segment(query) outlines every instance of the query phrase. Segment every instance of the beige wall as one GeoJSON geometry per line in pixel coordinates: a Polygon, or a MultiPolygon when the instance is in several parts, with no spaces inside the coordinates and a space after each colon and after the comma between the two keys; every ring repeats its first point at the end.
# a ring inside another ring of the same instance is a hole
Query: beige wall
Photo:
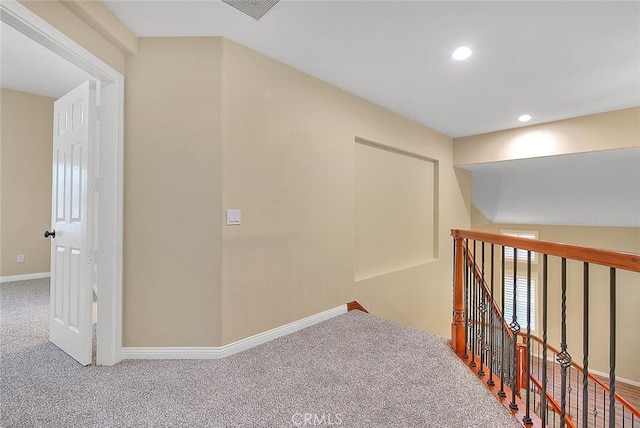
{"type": "Polygon", "coordinates": [[[470,181],[466,172],[457,177],[452,166],[451,139],[232,42],[210,38],[139,39],[139,53],[127,61],[125,180],[124,346],[213,346],[234,341],[357,299],[377,314],[446,335],[449,331],[451,298],[451,244],[449,228],[469,226],[470,181]],[[355,282],[355,141],[358,136],[436,160],[438,190],[436,219],[441,218],[435,243],[440,259],[355,282]],[[225,226],[222,213],[231,208],[243,209],[243,225],[225,226]]]}
{"type": "Polygon", "coordinates": [[[357,299],[373,313],[444,335],[449,335],[451,318],[451,244],[449,228],[469,226],[470,183],[468,174],[461,172],[459,181],[453,169],[451,139],[232,42],[223,40],[223,207],[243,209],[242,226],[223,227],[223,343],[228,343],[357,299]],[[437,214],[439,225],[436,241],[439,259],[355,282],[355,138],[362,138],[436,160],[438,173],[437,214]]]}
{"type": "MultiPolygon", "coordinates": [[[[640,274],[617,270],[617,360],[616,375],[640,383],[640,366],[637,361],[640,350],[640,336],[638,332],[640,324],[640,274]]],[[[504,229],[513,230],[535,230],[539,232],[539,239],[573,244],[590,247],[636,253],[640,254],[640,228],[561,226],[485,224],[473,226],[475,230],[497,233],[504,229]]],[[[608,373],[609,331],[609,268],[590,265],[590,359],[589,365],[591,369],[608,373]]],[[[567,316],[569,352],[577,363],[582,365],[582,309],[583,303],[582,292],[582,262],[568,262],[567,316]]],[[[549,320],[549,343],[558,348],[560,343],[560,316],[561,312],[560,299],[560,260],[554,257],[549,260],[549,320]]],[[[538,277],[538,312],[537,324],[538,336],[541,336],[542,318],[541,263],[532,265],[532,273],[538,277]]],[[[519,269],[524,269],[527,264],[523,264],[519,269]]]]}
{"type": "Polygon", "coordinates": [[[123,346],[215,346],[219,344],[220,336],[221,186],[220,100],[221,40],[213,38],[150,38],[140,40],[138,54],[127,60],[127,81],[125,97],[124,258],[123,303],[123,346]]]}
{"type": "Polygon", "coordinates": [[[0,97],[0,156],[1,160],[0,219],[0,276],[6,276],[46,272],[50,272],[50,241],[43,238],[42,233],[51,226],[51,183],[52,151],[53,107],[54,99],[1,88],[0,97]],[[25,255],[25,263],[16,263],[16,257],[19,253],[25,255]]]}
{"type": "Polygon", "coordinates": [[[436,208],[434,190],[436,168],[434,162],[428,159],[416,157],[358,140],[355,149],[355,234],[356,238],[355,261],[355,281],[431,262],[437,256],[434,239],[435,219],[434,212],[436,208]]]}
{"type": "Polygon", "coordinates": [[[102,36],[122,52],[126,54],[133,54],[137,53],[137,37],[102,1],[72,0],[62,0],[63,4],[89,25],[102,36]]]}
{"type": "MultiPolygon", "coordinates": [[[[58,0],[19,0],[20,3],[54,27],[99,58],[120,73],[124,73],[125,67],[125,54],[104,36],[106,28],[102,35],[92,27],[62,2],[58,0]]],[[[107,8],[91,7],[84,17],[85,20],[89,15],[93,15],[94,21],[115,23],[119,21],[107,8]]],[[[125,26],[121,25],[116,27],[112,26],[108,29],[113,33],[112,40],[121,40],[123,45],[128,44],[132,50],[135,39],[125,26]]]]}
{"type": "Polygon", "coordinates": [[[128,38],[107,37],[87,24],[86,8],[69,7],[57,0],[20,2],[120,72],[126,72],[125,163],[124,346],[206,346],[226,343],[358,298],[375,313],[447,335],[449,330],[451,290],[449,228],[469,226],[470,181],[467,172],[453,173],[451,139],[232,43],[225,42],[224,78],[220,80],[220,41],[215,39],[140,39],[138,54],[125,58],[121,50],[136,51],[120,44],[128,38]],[[436,159],[438,175],[435,221],[440,220],[434,243],[438,260],[355,283],[354,148],[356,136],[436,159]],[[243,225],[234,229],[223,226],[223,208],[243,208],[243,225]],[[224,128],[220,130],[220,108],[224,108],[224,128]]]}
{"type": "Polygon", "coordinates": [[[454,165],[466,165],[490,162],[606,150],[636,147],[640,144],[640,107],[627,109],[530,126],[455,139],[454,144],[454,165]]]}

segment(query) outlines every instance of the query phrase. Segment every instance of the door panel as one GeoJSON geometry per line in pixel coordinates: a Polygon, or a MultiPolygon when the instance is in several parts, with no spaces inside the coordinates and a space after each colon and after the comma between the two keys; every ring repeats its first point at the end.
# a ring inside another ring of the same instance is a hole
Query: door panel
{"type": "Polygon", "coordinates": [[[52,227],[55,231],[55,236],[52,240],[51,276],[50,341],[84,365],[91,364],[93,331],[91,320],[92,291],[91,278],[92,267],[87,255],[91,248],[92,225],[87,209],[92,206],[92,195],[86,191],[89,175],[92,171],[91,156],[95,143],[95,124],[89,113],[95,102],[95,83],[87,81],[54,103],[54,137],[53,146],[54,158],[52,186],[52,227]]]}
{"type": "Polygon", "coordinates": [[[83,170],[86,171],[86,167],[83,163],[82,143],[77,143],[72,145],[71,154],[71,172],[70,195],[70,203],[71,207],[70,220],[71,223],[80,223],[84,220],[81,215],[81,205],[83,195],[82,190],[83,170]]]}
{"type": "Polygon", "coordinates": [[[53,318],[56,322],[63,323],[63,287],[54,287],[54,284],[63,284],[64,280],[63,276],[64,272],[64,257],[65,247],[55,245],[52,254],[52,264],[51,287],[52,303],[51,307],[54,309],[53,318]]]}

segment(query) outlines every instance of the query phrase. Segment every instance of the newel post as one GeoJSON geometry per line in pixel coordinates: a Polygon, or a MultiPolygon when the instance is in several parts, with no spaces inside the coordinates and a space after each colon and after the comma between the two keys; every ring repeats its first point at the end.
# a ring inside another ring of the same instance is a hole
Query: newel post
{"type": "Polygon", "coordinates": [[[454,351],[457,355],[461,356],[465,354],[465,333],[464,310],[464,265],[465,251],[462,238],[459,235],[457,231],[452,231],[455,241],[454,279],[453,290],[453,318],[451,334],[451,345],[454,351]]]}

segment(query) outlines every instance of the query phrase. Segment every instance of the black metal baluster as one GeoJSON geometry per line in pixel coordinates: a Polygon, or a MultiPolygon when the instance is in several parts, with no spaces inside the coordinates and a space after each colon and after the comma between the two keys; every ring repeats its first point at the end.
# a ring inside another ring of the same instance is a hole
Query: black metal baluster
{"type": "Polygon", "coordinates": [[[593,427],[596,428],[598,425],[598,399],[596,394],[598,393],[598,386],[599,385],[594,382],[593,383],[593,427]]]}
{"type": "Polygon", "coordinates": [[[478,290],[476,276],[476,239],[473,242],[473,251],[472,266],[470,278],[473,290],[473,325],[472,334],[471,341],[472,339],[471,357],[471,361],[470,366],[475,368],[477,364],[476,364],[475,360],[477,339],[478,307],[478,290]]]}
{"type": "Polygon", "coordinates": [[[582,419],[584,427],[588,427],[588,416],[589,410],[588,406],[589,400],[588,384],[589,378],[588,379],[589,335],[589,263],[585,262],[583,265],[583,357],[582,402],[582,419]]]}
{"type": "Polygon", "coordinates": [[[489,317],[489,324],[491,325],[490,338],[491,347],[490,352],[489,359],[490,357],[489,367],[490,371],[489,376],[487,383],[490,387],[495,385],[493,378],[493,367],[495,359],[495,341],[494,310],[493,306],[494,296],[494,245],[495,244],[491,243],[491,282],[490,287],[491,293],[491,297],[489,317]]]}
{"type": "Polygon", "coordinates": [[[504,390],[504,373],[506,365],[505,364],[505,331],[504,324],[506,324],[506,320],[504,319],[505,309],[505,247],[501,245],[501,272],[500,270],[501,278],[501,307],[500,307],[502,316],[500,329],[501,333],[501,339],[500,356],[501,360],[500,381],[500,388],[498,395],[502,398],[506,398],[506,393],[504,390]]]}
{"type": "Polygon", "coordinates": [[[567,399],[566,395],[567,391],[567,369],[571,364],[571,357],[567,350],[566,317],[566,291],[567,283],[566,258],[562,258],[561,301],[561,352],[557,356],[557,360],[561,366],[561,404],[560,427],[565,428],[566,426],[566,405],[567,399]]]}
{"type": "Polygon", "coordinates": [[[482,293],[483,298],[482,301],[482,317],[483,327],[481,331],[481,349],[482,355],[480,367],[478,374],[484,377],[486,374],[485,369],[489,363],[489,338],[490,336],[488,319],[489,321],[489,315],[490,299],[486,290],[483,284],[482,293]]]}
{"type": "MultiPolygon", "coordinates": [[[[549,413],[547,408],[546,407],[542,407],[542,401],[541,403],[541,414],[545,416],[542,417],[543,420],[548,421],[549,421],[549,413]]],[[[548,425],[545,424],[541,424],[542,428],[544,428],[548,425]]]]}
{"type": "MultiPolygon", "coordinates": [[[[500,356],[502,352],[501,346],[503,329],[503,325],[501,317],[499,315],[498,304],[496,302],[494,312],[494,322],[495,326],[494,337],[494,364],[494,375],[499,378],[502,367],[502,362],[500,356]]],[[[496,385],[500,382],[496,379],[496,385]]]]}
{"type": "MultiPolygon", "coordinates": [[[[553,368],[552,377],[552,387],[553,395],[552,393],[553,398],[557,401],[556,392],[556,373],[557,371],[554,362],[552,362],[552,370],[553,368]]],[[[554,351],[553,356],[553,361],[557,360],[557,355],[554,351]]],[[[555,418],[554,420],[554,427],[555,425],[555,418]]]]}
{"type": "Polygon", "coordinates": [[[536,349],[536,353],[535,351],[536,359],[536,365],[537,365],[535,374],[540,378],[541,376],[542,365],[542,361],[540,357],[542,354],[540,351],[541,344],[538,342],[535,343],[536,349]]]}
{"type": "MultiPolygon", "coordinates": [[[[571,384],[571,374],[573,371],[573,366],[568,367],[568,393],[569,393],[567,401],[567,405],[569,417],[571,417],[571,400],[572,396],[571,394],[573,391],[573,387],[571,384]]],[[[579,417],[579,413],[577,411],[578,407],[577,406],[577,398],[576,401],[576,407],[575,418],[577,423],[579,417]]],[[[577,372],[576,374],[576,380],[578,377],[577,372]]],[[[577,389],[576,392],[577,394],[577,389]]]]}
{"type": "Polygon", "coordinates": [[[605,428],[607,419],[606,416],[607,412],[606,393],[606,392],[603,388],[603,428],[605,428]]]}
{"type": "Polygon", "coordinates": [[[464,338],[465,348],[463,358],[468,359],[468,355],[467,350],[469,347],[469,314],[470,294],[468,276],[469,276],[468,257],[468,251],[469,245],[468,238],[465,240],[464,259],[464,277],[465,309],[465,340],[464,338]]]}
{"type": "Polygon", "coordinates": [[[510,328],[513,333],[513,347],[512,364],[514,371],[512,386],[512,399],[509,407],[514,410],[518,410],[518,406],[516,402],[517,368],[516,361],[517,363],[517,340],[520,329],[520,325],[518,324],[516,312],[517,312],[517,255],[517,249],[513,247],[513,296],[512,319],[512,323],[510,324],[510,328]]]}
{"type": "Polygon", "coordinates": [[[578,374],[576,369],[572,366],[569,370],[569,395],[568,400],[569,416],[571,417],[570,411],[571,405],[571,394],[573,391],[573,386],[571,386],[571,374],[575,369],[576,373],[576,398],[575,403],[576,407],[575,414],[575,419],[579,426],[579,422],[580,412],[578,412],[579,393],[578,380],[578,374]]]}
{"type": "Polygon", "coordinates": [[[544,389],[545,384],[542,380],[543,365],[542,354],[543,354],[542,349],[543,347],[541,343],[537,342],[536,345],[536,352],[537,368],[536,375],[541,383],[541,390],[543,393],[540,398],[540,407],[543,403],[542,396],[546,396],[544,389]]]}
{"type": "Polygon", "coordinates": [[[482,292],[477,273],[478,266],[474,257],[474,269],[473,273],[474,283],[474,289],[476,293],[475,298],[475,315],[476,319],[475,326],[476,327],[474,339],[475,346],[475,350],[474,355],[476,359],[474,367],[477,367],[479,365],[480,353],[481,341],[479,340],[481,336],[482,326],[482,315],[481,310],[483,293],[482,292]]]}
{"type": "Polygon", "coordinates": [[[528,425],[533,424],[533,421],[530,416],[530,387],[531,357],[531,302],[531,252],[529,249],[527,252],[527,323],[526,346],[526,387],[525,396],[526,408],[525,415],[523,418],[523,422],[528,425]]]}
{"type": "Polygon", "coordinates": [[[485,349],[486,327],[487,300],[484,292],[485,276],[485,242],[482,240],[481,271],[481,276],[480,287],[482,299],[479,308],[481,319],[481,326],[479,334],[480,344],[480,368],[477,375],[484,376],[485,374],[484,368],[485,358],[485,349]]]}
{"type": "MultiPolygon", "coordinates": [[[[546,393],[547,389],[547,320],[547,312],[548,298],[547,294],[548,280],[548,272],[547,268],[548,258],[548,254],[543,254],[543,264],[542,268],[543,272],[542,290],[543,294],[543,309],[542,307],[543,315],[542,323],[543,343],[542,358],[543,362],[542,369],[542,390],[543,390],[541,402],[542,408],[546,409],[547,405],[546,393]]],[[[547,423],[546,412],[542,412],[542,427],[545,427],[547,423]]]]}
{"type": "Polygon", "coordinates": [[[481,335],[481,314],[480,307],[482,303],[482,293],[478,279],[477,272],[477,263],[474,267],[474,272],[473,272],[475,296],[475,316],[476,320],[474,326],[475,324],[475,332],[474,339],[475,349],[474,353],[475,359],[475,363],[474,367],[477,367],[479,365],[480,353],[480,343],[478,339],[481,335]]]}
{"type": "Polygon", "coordinates": [[[476,316],[476,330],[474,340],[475,340],[475,344],[476,368],[479,363],[481,343],[480,339],[482,334],[482,312],[481,310],[483,298],[482,285],[479,280],[478,273],[479,269],[478,262],[479,257],[476,256],[477,252],[477,241],[474,240],[474,268],[473,270],[474,286],[476,293],[475,312],[476,316]]]}
{"type": "MultiPolygon", "coordinates": [[[[569,369],[575,369],[575,384],[576,382],[575,389],[576,395],[575,404],[576,408],[574,414],[569,413],[570,417],[574,416],[575,421],[578,426],[582,425],[580,421],[583,413],[579,411],[579,407],[581,387],[580,386],[581,381],[577,368],[576,370],[573,366],[569,369]]],[[[571,396],[570,394],[568,403],[569,410],[571,407],[571,396]]],[[[572,385],[569,390],[570,393],[573,392],[572,385]]],[[[571,375],[569,378],[569,383],[571,386],[571,375]]]]}
{"type": "Polygon", "coordinates": [[[536,406],[537,400],[536,398],[537,394],[533,393],[532,400],[533,398],[533,407],[535,410],[536,406]]]}
{"type": "MultiPolygon", "coordinates": [[[[609,427],[615,427],[615,376],[616,354],[616,268],[610,268],[610,330],[609,334],[610,338],[609,366],[610,364],[609,379],[609,427]]],[[[624,412],[623,414],[623,422],[624,420],[624,412]]]]}

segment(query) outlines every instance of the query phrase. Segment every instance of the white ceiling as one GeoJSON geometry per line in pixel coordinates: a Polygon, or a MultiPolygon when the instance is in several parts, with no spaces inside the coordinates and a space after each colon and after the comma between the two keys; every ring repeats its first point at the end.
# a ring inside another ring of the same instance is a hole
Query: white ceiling
{"type": "Polygon", "coordinates": [[[78,68],[6,24],[0,22],[0,87],[56,98],[60,97],[83,82],[91,78],[88,74],[78,68]]]}
{"type": "MultiPolygon", "coordinates": [[[[258,22],[217,0],[197,1],[109,1],[105,2],[138,36],[224,36],[454,137],[522,126],[516,120],[521,113],[532,114],[532,124],[640,105],[640,2],[521,2],[335,1],[283,1],[258,22]],[[467,44],[475,51],[467,63],[455,63],[448,55],[460,44],[467,44]]],[[[640,227],[640,149],[624,150],[467,166],[473,173],[473,203],[494,223],[563,224],[640,227]]],[[[4,87],[58,98],[90,76],[6,25],[1,23],[0,82],[4,87]]]]}
{"type": "Polygon", "coordinates": [[[463,168],[472,171],[472,202],[492,223],[602,226],[640,227],[640,148],[617,150],[472,165],[463,168]]]}
{"type": "Polygon", "coordinates": [[[483,2],[385,1],[282,1],[259,21],[249,18],[221,1],[105,1],[105,4],[138,36],[224,36],[453,137],[458,137],[520,126],[517,117],[526,112],[533,116],[532,124],[631,107],[640,105],[640,2],[516,1],[483,2]],[[457,63],[450,58],[451,52],[462,43],[470,46],[474,53],[467,62],[457,63]]]}

